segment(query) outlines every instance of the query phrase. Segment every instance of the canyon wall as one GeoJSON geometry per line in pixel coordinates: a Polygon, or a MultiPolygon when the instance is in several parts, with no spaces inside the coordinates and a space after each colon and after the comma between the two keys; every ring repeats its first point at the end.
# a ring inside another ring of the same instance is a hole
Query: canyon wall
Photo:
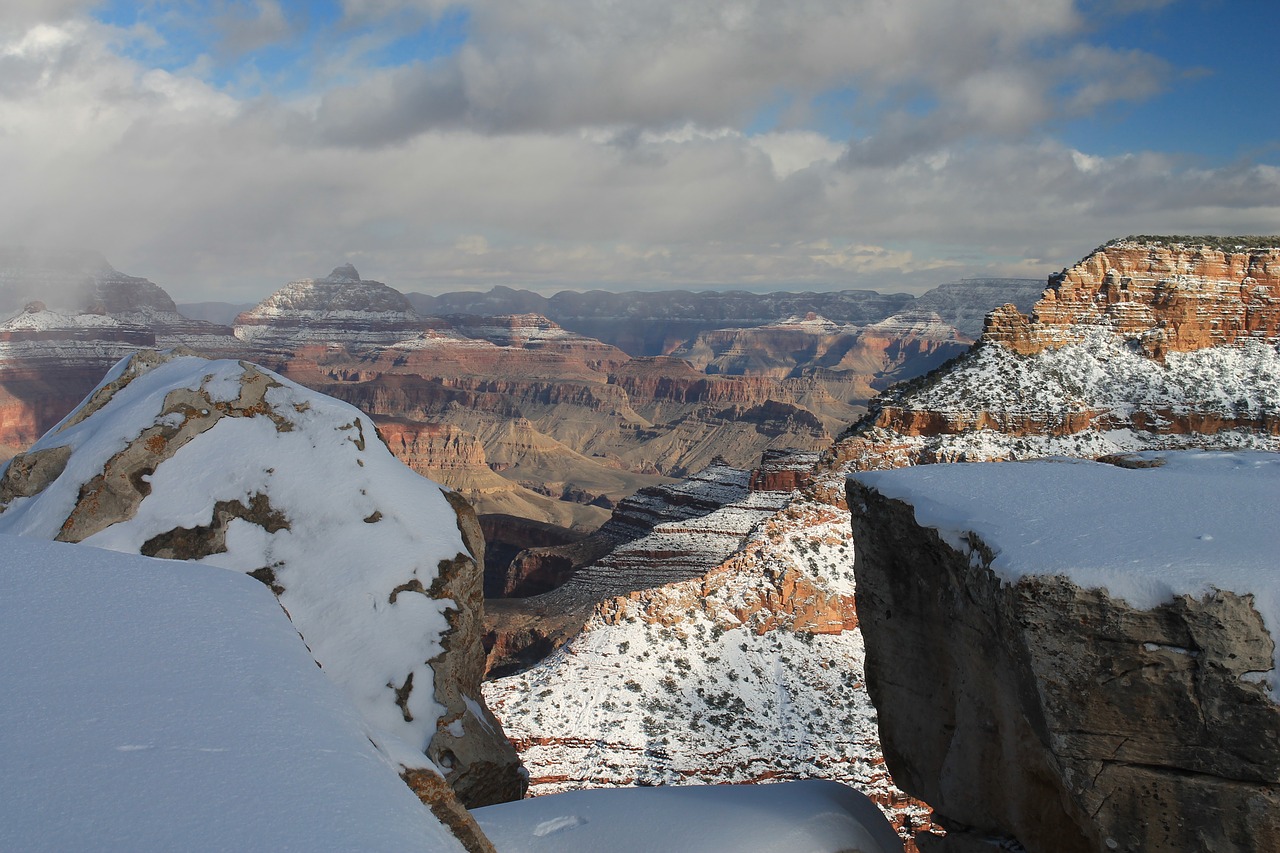
{"type": "Polygon", "coordinates": [[[1147,448],[1250,447],[1280,449],[1280,248],[1230,248],[1231,238],[1205,245],[1152,238],[1146,241],[1124,240],[1105,245],[1075,266],[1054,277],[1027,317],[1010,304],[989,313],[983,335],[970,351],[938,369],[888,390],[872,403],[870,413],[838,439],[829,457],[833,467],[876,468],[924,462],[1017,459],[1056,454],[1092,457],[1147,448]]]}

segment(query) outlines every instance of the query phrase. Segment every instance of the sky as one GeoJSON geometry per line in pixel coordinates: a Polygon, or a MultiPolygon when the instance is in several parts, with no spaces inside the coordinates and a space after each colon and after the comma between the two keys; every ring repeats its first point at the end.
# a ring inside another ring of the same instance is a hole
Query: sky
{"type": "Polygon", "coordinates": [[[180,300],[255,301],[293,278],[320,276],[344,262],[403,291],[485,290],[496,284],[539,290],[692,288],[922,291],[943,281],[982,276],[1043,277],[1079,260],[1105,240],[1130,234],[1277,234],[1280,230],[1280,57],[1274,46],[1280,8],[1273,0],[619,0],[175,0],[6,0],[0,8],[0,245],[96,248],[119,270],[152,279],[180,300]]]}

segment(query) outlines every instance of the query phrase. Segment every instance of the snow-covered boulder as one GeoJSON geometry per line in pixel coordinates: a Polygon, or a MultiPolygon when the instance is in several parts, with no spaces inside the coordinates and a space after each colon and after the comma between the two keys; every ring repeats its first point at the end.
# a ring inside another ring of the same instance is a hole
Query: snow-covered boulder
{"type": "Polygon", "coordinates": [[[345,695],[317,669],[305,645],[267,590],[242,574],[77,546],[0,535],[0,767],[0,849],[11,851],[421,850],[453,853],[491,849],[475,824],[447,827],[397,779],[398,767],[370,744],[370,727],[345,695]]]}
{"type": "Polygon", "coordinates": [[[856,544],[857,609],[866,644],[866,684],[877,707],[885,756],[896,783],[931,804],[942,824],[1013,836],[1031,850],[1274,850],[1280,835],[1280,713],[1275,636],[1280,627],[1279,553],[1280,453],[1166,452],[1117,457],[1112,464],[1068,460],[923,466],[853,475],[848,492],[856,544]]]}
{"type": "Polygon", "coordinates": [[[429,795],[439,770],[469,806],[518,798],[525,787],[517,757],[478,691],[484,662],[480,643],[482,539],[474,514],[456,495],[417,475],[393,457],[360,410],[294,384],[250,363],[144,351],[120,362],[78,409],[10,464],[0,477],[0,532],[93,545],[118,551],[199,562],[247,573],[271,587],[326,674],[346,690],[376,733],[375,740],[421,794],[429,795]]]}
{"type": "Polygon", "coordinates": [[[767,785],[661,786],[603,790],[583,790],[545,796],[475,810],[474,817],[499,850],[514,853],[649,853],[656,850],[689,853],[897,853],[903,845],[872,801],[846,785],[822,780],[807,780],[767,785]]]}

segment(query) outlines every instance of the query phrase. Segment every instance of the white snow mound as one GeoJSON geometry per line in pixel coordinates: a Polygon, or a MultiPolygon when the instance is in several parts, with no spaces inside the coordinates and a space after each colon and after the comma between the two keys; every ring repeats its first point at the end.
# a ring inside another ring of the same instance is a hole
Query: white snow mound
{"type": "MultiPolygon", "coordinates": [[[[942,539],[961,553],[972,552],[965,535],[974,532],[994,555],[990,568],[1005,582],[1013,583],[1027,575],[1062,575],[1081,588],[1096,588],[1139,609],[1150,609],[1181,594],[1199,598],[1216,590],[1251,596],[1273,638],[1280,637],[1280,576],[1275,572],[1280,535],[1275,508],[1280,504],[1280,453],[1256,452],[1151,451],[1132,455],[1134,459],[1158,462],[1158,467],[1132,469],[1104,463],[1065,459],[1024,462],[942,464],[854,474],[852,478],[889,498],[912,505],[917,523],[937,530],[942,539]]],[[[1277,668],[1270,672],[1271,695],[1280,702],[1280,647],[1277,643],[1277,668]]]]}
{"type": "Polygon", "coordinates": [[[266,588],[249,578],[213,568],[112,553],[91,547],[0,536],[0,761],[7,771],[0,789],[0,849],[159,851],[267,850],[462,851],[462,847],[419,801],[370,743],[367,725],[347,698],[319,671],[296,631],[266,588]]]}
{"type": "MultiPolygon", "coordinates": [[[[258,370],[270,378],[263,414],[222,417],[163,461],[145,478],[151,489],[132,516],[87,537],[84,544],[135,554],[152,538],[175,529],[210,525],[217,502],[249,502],[261,495],[288,523],[274,532],[236,517],[226,525],[226,550],[197,561],[246,573],[268,568],[281,588],[279,599],[325,672],[346,690],[381,736],[379,745],[403,757],[415,754],[420,767],[443,709],[434,699],[432,659],[443,652],[439,639],[448,628],[445,612],[455,604],[420,593],[431,588],[440,562],[467,553],[455,513],[439,486],[408,469],[379,441],[369,418],[357,409],[258,368],[235,361],[173,356],[134,378],[88,419],[47,433],[30,451],[65,445],[74,449],[62,475],[36,496],[16,498],[0,516],[0,533],[56,539],[85,485],[102,472],[106,463],[149,428],[182,418],[165,410],[166,396],[176,389],[202,390],[213,403],[235,400],[246,370],[258,370]],[[411,677],[413,688],[399,707],[396,692],[411,677]],[[389,599],[388,593],[407,584],[420,586],[389,599]]],[[[123,374],[123,361],[104,380],[104,385],[123,374]]]]}
{"type": "Polygon", "coordinates": [[[477,809],[472,814],[501,853],[645,853],[649,851],[779,853],[898,853],[903,844],[872,801],[852,789],[832,781],[808,780],[766,785],[725,785],[602,789],[567,792],[477,809]]]}

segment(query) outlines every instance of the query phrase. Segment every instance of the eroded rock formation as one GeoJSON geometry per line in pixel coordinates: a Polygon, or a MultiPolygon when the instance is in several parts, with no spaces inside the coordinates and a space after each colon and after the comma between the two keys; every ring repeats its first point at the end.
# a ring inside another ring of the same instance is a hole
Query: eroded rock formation
{"type": "Polygon", "coordinates": [[[1223,238],[1222,245],[1125,240],[1106,245],[1075,266],[1054,277],[1028,317],[1009,304],[990,313],[982,339],[968,353],[928,375],[893,388],[872,403],[870,413],[835,443],[831,462],[855,468],[875,468],[925,462],[1032,458],[1053,454],[1092,457],[1147,448],[1219,447],[1280,448],[1280,248],[1229,248],[1232,238],[1223,238]]]}
{"type": "Polygon", "coordinates": [[[518,762],[498,723],[480,701],[483,538],[475,514],[463,499],[404,468],[379,441],[367,415],[245,362],[211,361],[181,353],[144,351],[121,363],[61,426],[10,462],[0,481],[0,531],[168,558],[194,560],[248,573],[273,589],[325,672],[350,694],[365,717],[372,739],[408,775],[442,774],[465,803],[476,805],[520,797],[524,784],[518,762]]]}
{"type": "Polygon", "coordinates": [[[1161,360],[1170,352],[1188,352],[1209,347],[1239,345],[1249,340],[1274,341],[1280,333],[1280,248],[1228,248],[1190,243],[1126,239],[1108,243],[1076,265],[1054,277],[1027,319],[1006,308],[996,312],[985,332],[987,338],[1027,356],[1084,339],[1089,328],[1103,327],[1121,338],[1134,341],[1147,356],[1161,360]]]}

